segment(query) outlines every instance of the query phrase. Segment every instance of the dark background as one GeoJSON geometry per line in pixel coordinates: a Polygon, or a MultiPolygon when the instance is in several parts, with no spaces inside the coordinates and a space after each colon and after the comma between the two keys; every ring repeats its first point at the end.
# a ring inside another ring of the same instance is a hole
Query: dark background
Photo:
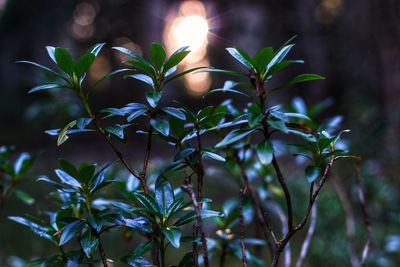
{"type": "MultiPolygon", "coordinates": [[[[275,102],[287,102],[296,95],[304,98],[307,103],[313,103],[331,97],[335,104],[328,109],[325,115],[340,114],[344,116],[344,127],[353,130],[349,137],[353,154],[361,155],[367,173],[365,180],[370,210],[375,225],[373,257],[373,266],[395,266],[397,247],[391,250],[387,244],[390,236],[400,235],[399,192],[398,194],[400,147],[398,143],[400,135],[400,0],[326,0],[244,1],[230,0],[226,1],[203,1],[208,9],[211,26],[209,37],[208,56],[211,66],[222,67],[237,67],[223,49],[232,45],[244,48],[251,53],[264,46],[278,47],[290,37],[297,35],[296,46],[290,57],[304,59],[306,63],[290,70],[288,75],[301,71],[319,73],[327,78],[324,82],[312,83],[285,91],[274,98],[275,102]],[[390,259],[395,265],[387,265],[390,259]]],[[[161,42],[167,14],[177,8],[180,1],[149,0],[145,1],[113,0],[70,1],[62,0],[0,0],[0,144],[16,146],[18,151],[26,151],[39,156],[34,173],[46,172],[55,166],[56,158],[60,156],[74,160],[98,161],[103,162],[114,157],[111,152],[98,138],[80,137],[60,148],[56,148],[54,139],[44,134],[43,129],[59,128],[80,112],[68,94],[53,95],[42,93],[27,95],[28,89],[45,78],[30,67],[13,63],[18,60],[32,60],[46,65],[51,64],[44,47],[48,45],[67,47],[77,56],[96,42],[107,42],[103,59],[110,69],[118,67],[119,58],[109,48],[128,38],[146,54],[151,41],[161,42]],[[92,20],[81,34],[74,32],[74,15],[82,2],[92,6],[96,13],[92,20]]],[[[0,262],[5,261],[9,254],[28,258],[36,253],[45,254],[46,244],[34,241],[32,235],[0,217],[0,262]]],[[[340,225],[344,223],[339,211],[339,217],[321,219],[319,246],[332,249],[331,254],[315,247],[309,266],[318,266],[322,262],[345,262],[346,258],[342,245],[340,225]],[[336,229],[337,237],[332,237],[332,244],[323,240],[325,227],[336,229]]],[[[98,108],[123,105],[128,100],[140,99],[143,92],[142,84],[118,77],[99,89],[94,98],[94,105],[98,108]]],[[[180,83],[174,83],[169,90],[168,97],[177,99],[196,109],[206,105],[220,102],[224,98],[217,96],[211,100],[191,96],[180,83]]],[[[33,210],[11,201],[4,213],[8,215],[33,210]]],[[[135,149],[141,151],[141,138],[134,142],[135,149]]],[[[213,79],[212,86],[219,87],[223,80],[213,79]]],[[[325,211],[330,210],[328,203],[325,211]]]]}

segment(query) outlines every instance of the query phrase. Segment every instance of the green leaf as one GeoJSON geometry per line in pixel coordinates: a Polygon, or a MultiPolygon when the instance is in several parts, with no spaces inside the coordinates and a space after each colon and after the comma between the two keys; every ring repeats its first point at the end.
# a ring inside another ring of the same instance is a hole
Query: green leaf
{"type": "Polygon", "coordinates": [[[225,136],[222,141],[221,141],[214,147],[219,148],[220,148],[231,144],[238,141],[247,136],[255,131],[255,129],[249,129],[245,130],[239,129],[235,129],[225,136]]]}
{"type": "Polygon", "coordinates": [[[289,128],[288,133],[296,135],[306,140],[306,141],[314,143],[318,141],[317,140],[316,137],[311,134],[306,133],[296,130],[290,129],[289,128]]]}
{"type": "Polygon", "coordinates": [[[94,119],[90,118],[80,118],[76,120],[78,121],[77,122],[76,125],[78,129],[82,129],[86,128],[87,125],[91,123],[90,122],[94,119]]]}
{"type": "Polygon", "coordinates": [[[194,255],[193,252],[189,252],[187,253],[186,253],[179,263],[178,267],[193,267],[194,265],[193,259],[194,255]]]}
{"type": "Polygon", "coordinates": [[[238,86],[237,85],[240,83],[232,81],[229,80],[224,82],[223,88],[214,89],[206,94],[206,96],[212,93],[221,92],[226,93],[224,92],[228,92],[241,95],[248,97],[250,97],[250,96],[240,91],[231,88],[238,86]]]}
{"type": "Polygon", "coordinates": [[[48,233],[50,229],[25,218],[16,216],[9,216],[8,219],[18,223],[27,227],[33,232],[37,235],[43,238],[47,239],[51,241],[54,241],[54,237],[52,236],[48,233]]]}
{"type": "Polygon", "coordinates": [[[302,64],[305,62],[302,60],[285,60],[278,63],[277,63],[270,68],[267,74],[268,74],[268,76],[273,74],[293,64],[302,64]]]}
{"type": "Polygon", "coordinates": [[[147,112],[147,108],[143,107],[145,108],[142,108],[135,110],[129,114],[128,118],[127,116],[127,121],[130,122],[134,120],[138,117],[146,113],[147,112]]]}
{"type": "Polygon", "coordinates": [[[190,52],[189,50],[188,52],[189,47],[187,46],[183,47],[182,47],[175,51],[167,60],[164,65],[164,71],[166,72],[172,68],[180,63],[190,52]]]}
{"type": "Polygon", "coordinates": [[[77,189],[82,187],[78,180],[71,176],[67,173],[62,170],[58,169],[56,169],[55,172],[57,176],[58,176],[62,183],[68,184],[68,185],[72,186],[72,187],[77,189]]]}
{"type": "Polygon", "coordinates": [[[181,226],[187,224],[196,220],[197,216],[195,212],[196,211],[192,211],[188,212],[184,215],[179,218],[174,224],[174,226],[181,226]]]}
{"type": "Polygon", "coordinates": [[[271,144],[268,140],[264,140],[264,141],[257,145],[256,151],[260,161],[263,165],[267,165],[271,163],[272,161],[274,150],[271,144]]]}
{"type": "Polygon", "coordinates": [[[99,239],[97,235],[98,234],[93,233],[91,229],[88,229],[82,236],[80,240],[80,243],[83,250],[88,258],[90,258],[93,252],[96,251],[97,248],[99,243],[99,239]]]}
{"type": "Polygon", "coordinates": [[[161,134],[165,136],[169,136],[169,124],[167,120],[159,118],[155,118],[150,120],[150,124],[151,124],[153,128],[161,134]]]}
{"type": "Polygon", "coordinates": [[[151,241],[147,242],[142,244],[135,248],[135,249],[131,255],[122,258],[121,261],[131,266],[138,267],[155,267],[151,263],[141,257],[143,255],[154,247],[151,241]]]}
{"type": "Polygon", "coordinates": [[[162,110],[170,115],[175,117],[181,120],[186,120],[186,117],[184,113],[179,109],[171,107],[165,107],[163,108],[162,109],[162,110]]]}
{"type": "Polygon", "coordinates": [[[119,138],[120,139],[124,139],[124,129],[121,125],[115,124],[116,125],[111,125],[104,128],[105,131],[119,138]]]}
{"type": "Polygon", "coordinates": [[[64,70],[71,78],[74,72],[74,65],[73,60],[71,55],[66,49],[58,47],[58,48],[55,49],[55,58],[58,66],[63,70],[64,70]]]}
{"type": "Polygon", "coordinates": [[[179,248],[180,246],[181,231],[180,229],[176,227],[171,227],[173,228],[165,227],[167,228],[163,228],[162,231],[164,235],[171,244],[173,246],[176,248],[179,248]]]}
{"type": "Polygon", "coordinates": [[[228,75],[237,76],[247,77],[247,74],[243,72],[229,70],[219,69],[208,67],[210,68],[208,68],[194,72],[196,73],[194,74],[204,72],[215,73],[219,73],[228,75]]]}
{"type": "Polygon", "coordinates": [[[258,73],[262,74],[266,68],[267,64],[269,63],[273,56],[274,50],[273,52],[273,48],[269,47],[265,47],[267,48],[263,48],[258,51],[253,58],[254,63],[254,67],[255,67],[258,73]]]}
{"type": "Polygon", "coordinates": [[[154,108],[156,107],[161,98],[162,94],[161,92],[151,91],[153,92],[147,92],[145,95],[146,98],[150,106],[154,108]]]}
{"type": "Polygon", "coordinates": [[[128,61],[126,62],[144,71],[152,76],[155,76],[156,73],[152,65],[148,62],[142,57],[136,53],[125,48],[121,47],[113,47],[112,49],[116,50],[125,54],[129,56],[135,60],[136,61],[128,61]]]}
{"type": "Polygon", "coordinates": [[[226,161],[225,158],[215,153],[209,151],[205,151],[204,150],[203,155],[210,158],[221,162],[225,162],[226,161]]]}
{"type": "Polygon", "coordinates": [[[59,162],[60,165],[63,171],[67,172],[70,175],[74,177],[78,176],[78,171],[72,163],[64,159],[60,159],[59,162]]]}
{"type": "Polygon", "coordinates": [[[155,267],[155,265],[154,265],[147,260],[142,257],[134,257],[128,256],[123,258],[120,260],[130,266],[135,267],[155,267]]]}
{"type": "MultiPolygon", "coordinates": [[[[41,267],[66,267],[66,266],[70,267],[70,265],[68,263],[69,260],[66,259],[60,255],[55,255],[57,256],[53,256],[45,260],[40,266],[41,267]]],[[[76,267],[76,265],[71,265],[74,267],[76,267]]]]}
{"type": "Polygon", "coordinates": [[[93,63],[96,57],[95,55],[91,53],[88,53],[82,56],[75,62],[74,67],[75,74],[76,74],[78,78],[81,78],[88,70],[93,63]]]}
{"type": "Polygon", "coordinates": [[[69,137],[67,134],[70,129],[76,125],[76,120],[73,121],[69,123],[59,132],[57,140],[57,146],[59,146],[63,144],[69,137]]]}
{"type": "Polygon", "coordinates": [[[57,64],[56,60],[55,55],[55,50],[56,48],[52,46],[46,46],[46,49],[49,56],[55,64],[56,62],[57,64]]]}
{"type": "Polygon", "coordinates": [[[40,68],[60,78],[67,82],[68,82],[68,79],[66,78],[62,75],[49,68],[34,62],[28,61],[18,61],[15,63],[20,63],[29,64],[40,68]]]}
{"type": "Polygon", "coordinates": [[[44,84],[46,85],[41,85],[33,87],[32,89],[28,91],[28,94],[39,91],[44,90],[54,89],[61,88],[66,88],[62,85],[58,84],[44,84]]]}
{"type": "Polygon", "coordinates": [[[20,190],[15,190],[15,192],[14,193],[17,198],[23,202],[28,205],[32,205],[35,201],[35,199],[33,198],[25,192],[20,190]]]}
{"type": "Polygon", "coordinates": [[[287,83],[287,86],[290,86],[295,84],[304,82],[308,81],[317,80],[321,80],[325,79],[324,77],[317,74],[303,74],[299,75],[294,78],[287,83]]]}
{"type": "Polygon", "coordinates": [[[311,165],[309,166],[307,166],[305,170],[305,175],[308,182],[311,183],[315,181],[318,178],[322,171],[320,167],[311,165]]]}
{"type": "Polygon", "coordinates": [[[164,48],[158,43],[152,43],[150,47],[150,59],[156,68],[161,69],[162,66],[164,62],[166,55],[164,48]]]}
{"type": "Polygon", "coordinates": [[[96,57],[100,52],[103,47],[104,47],[105,43],[99,43],[97,44],[96,44],[88,50],[88,53],[91,53],[95,55],[96,57]]]}
{"type": "Polygon", "coordinates": [[[61,246],[68,242],[80,232],[84,226],[85,225],[83,221],[80,220],[76,220],[76,221],[70,223],[63,228],[60,238],[59,245],[61,246]]]}
{"type": "Polygon", "coordinates": [[[185,148],[177,153],[174,157],[173,161],[176,162],[181,160],[189,156],[195,152],[196,150],[196,149],[192,147],[189,147],[185,148]]]}
{"type": "Polygon", "coordinates": [[[254,69],[254,65],[250,56],[248,56],[245,52],[238,48],[226,48],[226,49],[231,56],[232,56],[238,61],[249,69],[254,69]]]}
{"type": "Polygon", "coordinates": [[[151,212],[153,214],[160,214],[158,210],[158,206],[153,197],[149,195],[147,195],[141,192],[137,191],[136,191],[134,192],[133,193],[133,197],[145,207],[147,211],[151,212]]]}
{"type": "Polygon", "coordinates": [[[155,185],[155,198],[159,208],[160,213],[164,215],[164,217],[167,213],[168,208],[171,206],[174,201],[174,194],[172,186],[166,178],[162,175],[160,175],[157,179],[155,185]]]}
{"type": "Polygon", "coordinates": [[[284,120],[278,119],[269,118],[268,121],[269,126],[282,132],[287,133],[289,132],[289,130],[286,125],[284,120]]]}
{"type": "Polygon", "coordinates": [[[189,69],[179,73],[165,80],[164,84],[166,84],[173,80],[188,74],[194,72],[193,74],[197,74],[196,73],[195,71],[206,68],[209,68],[207,67],[198,67],[190,69],[189,69]]]}
{"type": "Polygon", "coordinates": [[[136,217],[138,218],[130,219],[124,219],[124,225],[133,229],[141,231],[145,233],[151,233],[152,231],[149,221],[144,217],[136,217]]]}
{"type": "Polygon", "coordinates": [[[281,62],[286,56],[294,46],[294,44],[290,44],[283,47],[275,53],[274,57],[271,60],[267,65],[266,70],[266,72],[270,72],[268,71],[277,63],[281,62]]]}
{"type": "Polygon", "coordinates": [[[154,83],[153,78],[145,74],[134,74],[132,75],[128,75],[125,77],[130,77],[141,81],[149,85],[154,89],[155,87],[154,83]]]}
{"type": "Polygon", "coordinates": [[[211,210],[202,209],[200,212],[202,214],[200,214],[203,220],[204,219],[216,217],[224,217],[224,214],[220,212],[211,210]]]}
{"type": "Polygon", "coordinates": [[[32,157],[27,153],[21,153],[14,164],[14,169],[15,175],[20,176],[24,174],[29,168],[32,165],[33,161],[32,157]]]}
{"type": "Polygon", "coordinates": [[[90,179],[91,179],[95,172],[96,168],[96,164],[83,164],[85,165],[81,165],[78,175],[80,181],[83,183],[87,184],[90,179]]]}
{"type": "Polygon", "coordinates": [[[138,247],[137,246],[133,252],[132,256],[138,257],[143,255],[147,252],[151,250],[153,247],[153,243],[150,241],[140,244],[138,247]]]}

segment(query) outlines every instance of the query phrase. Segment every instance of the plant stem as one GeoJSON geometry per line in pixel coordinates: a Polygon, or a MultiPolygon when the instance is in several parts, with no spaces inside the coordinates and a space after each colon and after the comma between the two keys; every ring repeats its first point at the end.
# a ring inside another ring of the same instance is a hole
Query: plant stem
{"type": "MultiPolygon", "coordinates": [[[[150,125],[148,130],[148,134],[147,138],[145,154],[143,162],[142,172],[141,170],[140,175],[140,179],[142,182],[142,183],[146,184],[146,178],[147,170],[150,157],[151,150],[152,146],[152,139],[153,131],[153,127],[150,125]]],[[[147,193],[148,193],[148,191],[147,184],[145,189],[144,187],[144,192],[147,193]]]]}
{"type": "Polygon", "coordinates": [[[227,250],[227,244],[225,241],[222,246],[222,249],[219,263],[219,267],[224,267],[225,263],[226,254],[227,250]]]}
{"type": "Polygon", "coordinates": [[[244,227],[243,208],[243,202],[245,189],[241,188],[239,192],[239,219],[240,237],[240,241],[242,256],[242,263],[243,267],[247,267],[248,266],[248,262],[246,254],[246,250],[244,240],[245,235],[244,231],[244,227]]]}
{"type": "Polygon", "coordinates": [[[165,256],[165,239],[164,235],[161,235],[160,246],[161,263],[161,267],[166,267],[165,256]]]}
{"type": "Polygon", "coordinates": [[[122,153],[116,146],[111,139],[111,138],[100,125],[96,120],[96,116],[95,115],[92,111],[87,99],[84,94],[81,87],[79,89],[79,94],[78,94],[85,109],[89,117],[93,120],[94,124],[95,127],[98,133],[100,133],[111,147],[114,152],[126,168],[133,176],[138,178],[140,181],[142,187],[145,192],[148,192],[146,181],[140,178],[140,175],[135,172],[130,166],[127,160],[122,153]]]}
{"type": "Polygon", "coordinates": [[[258,198],[254,192],[253,191],[248,178],[245,167],[243,163],[238,156],[239,155],[234,155],[234,160],[238,165],[240,169],[242,178],[244,182],[247,191],[251,199],[257,215],[258,221],[260,225],[261,226],[267,242],[271,255],[273,255],[274,251],[274,245],[276,242],[276,238],[271,226],[264,216],[264,212],[262,208],[262,206],[258,198]]]}
{"type": "MultiPolygon", "coordinates": [[[[198,178],[197,192],[197,196],[198,198],[202,198],[203,196],[203,185],[204,169],[201,155],[202,147],[201,139],[200,137],[199,130],[197,130],[196,133],[198,150],[200,155],[198,162],[197,178],[198,178]]],[[[198,203],[200,210],[202,207],[202,203],[198,203]]]]}
{"type": "Polygon", "coordinates": [[[306,237],[302,245],[300,254],[296,264],[296,267],[302,267],[303,265],[308,252],[311,241],[312,238],[314,234],[317,221],[317,202],[312,208],[311,214],[310,225],[306,235],[306,237]]]}
{"type": "Polygon", "coordinates": [[[107,258],[103,247],[100,241],[100,236],[99,239],[99,246],[98,244],[100,256],[102,260],[103,266],[104,267],[108,267],[107,258]]]}
{"type": "Polygon", "coordinates": [[[361,264],[364,264],[368,256],[372,238],[372,231],[373,231],[368,211],[366,205],[365,197],[364,192],[362,188],[361,181],[361,169],[360,167],[361,161],[360,159],[356,159],[355,166],[356,175],[355,176],[355,182],[362,213],[364,225],[365,225],[367,233],[367,239],[362,252],[361,259],[361,264]]]}
{"type": "MultiPolygon", "coordinates": [[[[293,230],[293,211],[291,199],[291,195],[285,180],[282,173],[281,169],[277,160],[275,154],[273,154],[272,163],[274,169],[279,183],[284,193],[286,202],[288,219],[287,222],[289,231],[293,230]]],[[[264,137],[266,140],[270,140],[270,136],[267,122],[264,120],[262,121],[264,137]]],[[[262,113],[265,117],[265,97],[261,95],[259,98],[260,105],[262,113]]]]}
{"type": "Polygon", "coordinates": [[[191,184],[185,184],[185,185],[181,187],[186,191],[189,196],[191,200],[196,213],[197,223],[198,228],[200,232],[201,242],[202,240],[202,245],[203,261],[204,267],[209,267],[209,262],[208,251],[207,240],[205,234],[205,233],[202,228],[202,222],[201,213],[191,184]]]}

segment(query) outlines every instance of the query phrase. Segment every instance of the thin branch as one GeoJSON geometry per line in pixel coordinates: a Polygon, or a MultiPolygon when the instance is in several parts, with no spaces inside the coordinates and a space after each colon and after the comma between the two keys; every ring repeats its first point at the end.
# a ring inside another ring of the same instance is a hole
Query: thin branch
{"type": "Polygon", "coordinates": [[[262,206],[258,198],[255,193],[254,193],[250,184],[249,179],[246,172],[245,167],[243,163],[237,155],[235,155],[234,158],[235,161],[238,165],[240,169],[242,178],[244,182],[247,191],[252,201],[252,203],[256,211],[257,216],[259,223],[262,228],[263,232],[265,235],[267,242],[271,255],[273,254],[274,250],[274,245],[276,244],[277,240],[271,226],[264,216],[264,212],[262,208],[262,206]]]}
{"type": "Polygon", "coordinates": [[[242,255],[242,261],[243,267],[247,267],[248,265],[248,260],[246,254],[246,250],[244,240],[245,235],[244,230],[244,225],[243,208],[243,204],[244,194],[246,190],[246,189],[241,188],[239,192],[239,218],[240,238],[240,243],[242,255]]]}
{"type": "MultiPolygon", "coordinates": [[[[199,130],[197,130],[196,133],[198,150],[200,155],[198,162],[197,179],[198,177],[197,192],[197,196],[198,198],[202,198],[203,196],[203,187],[204,169],[201,155],[202,145],[201,139],[200,137],[199,130]]],[[[200,210],[202,207],[202,203],[198,203],[200,210]]]]}
{"type": "Polygon", "coordinates": [[[146,146],[145,155],[144,157],[142,170],[139,175],[140,179],[140,181],[144,184],[146,184],[146,188],[145,192],[146,194],[148,190],[147,188],[146,177],[148,165],[149,162],[152,145],[153,128],[150,124],[148,131],[146,146]]]}
{"type": "MultiPolygon", "coordinates": [[[[279,205],[270,200],[270,205],[271,207],[278,216],[279,220],[280,219],[282,226],[282,235],[285,236],[288,232],[287,224],[287,220],[286,216],[284,212],[279,205]]],[[[288,243],[284,250],[284,257],[285,255],[284,262],[284,267],[290,267],[291,265],[291,256],[290,243],[288,243]]]]}
{"type": "Polygon", "coordinates": [[[84,95],[82,91],[82,88],[79,88],[80,91],[79,96],[81,100],[86,112],[90,118],[92,118],[95,127],[98,133],[100,133],[111,147],[114,152],[122,163],[131,174],[139,179],[145,193],[149,192],[148,191],[148,188],[145,180],[141,179],[140,175],[135,172],[130,166],[127,160],[122,153],[116,146],[111,139],[111,138],[100,125],[96,118],[95,114],[92,111],[87,99],[84,95]]]}
{"type": "Polygon", "coordinates": [[[306,257],[310,246],[311,240],[315,232],[318,214],[317,212],[318,208],[317,207],[317,203],[314,204],[312,208],[309,228],[307,232],[306,237],[302,245],[300,254],[296,264],[296,267],[302,267],[304,263],[306,257]]]}
{"type": "Polygon", "coordinates": [[[325,168],[318,185],[314,191],[314,183],[311,184],[310,189],[310,198],[306,213],[304,217],[300,223],[286,234],[282,239],[277,242],[273,257],[273,261],[272,262],[271,267],[275,267],[278,266],[279,257],[285,247],[294,234],[300,230],[303,229],[307,222],[311,212],[312,207],[316,200],[320,192],[326,181],[331,168],[335,159],[333,155],[325,168]]]}
{"type": "Polygon", "coordinates": [[[272,163],[279,183],[284,193],[287,207],[288,221],[287,220],[288,229],[290,232],[293,228],[293,212],[291,199],[291,195],[279,165],[275,155],[273,155],[272,163]]]}
{"type": "Polygon", "coordinates": [[[366,228],[367,234],[367,239],[365,244],[363,250],[361,257],[361,264],[364,264],[368,256],[371,244],[372,236],[372,227],[368,211],[366,205],[365,196],[362,188],[361,181],[361,174],[360,163],[362,162],[358,159],[355,163],[355,168],[356,172],[355,179],[355,183],[357,191],[363,217],[363,221],[366,228]]]}
{"type": "Polygon", "coordinates": [[[196,213],[197,223],[198,228],[200,232],[200,235],[202,244],[203,262],[205,267],[209,267],[209,260],[208,253],[207,240],[202,225],[203,227],[202,221],[201,214],[196,197],[191,184],[185,183],[182,187],[184,191],[186,191],[191,199],[193,207],[194,207],[196,213]]]}
{"type": "Polygon", "coordinates": [[[103,247],[99,239],[99,243],[98,246],[101,259],[102,259],[103,267],[108,267],[107,258],[103,247]]]}
{"type": "Polygon", "coordinates": [[[357,254],[354,243],[355,229],[355,218],[353,209],[351,203],[351,201],[342,182],[338,176],[334,174],[332,181],[332,183],[337,193],[339,199],[343,208],[345,215],[346,225],[346,229],[347,247],[350,258],[351,265],[354,267],[360,267],[360,261],[357,254]]]}

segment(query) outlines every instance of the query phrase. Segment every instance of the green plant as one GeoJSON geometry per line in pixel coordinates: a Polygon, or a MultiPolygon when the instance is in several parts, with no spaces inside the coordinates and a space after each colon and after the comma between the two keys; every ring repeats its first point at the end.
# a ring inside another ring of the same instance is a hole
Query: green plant
{"type": "Polygon", "coordinates": [[[16,187],[25,179],[23,179],[26,173],[31,167],[33,162],[33,158],[29,154],[25,152],[20,154],[15,161],[13,165],[10,159],[10,154],[14,148],[5,146],[0,146],[0,213],[3,209],[6,201],[9,197],[14,196],[26,204],[32,205],[35,201],[30,195],[16,187]]]}
{"type": "Polygon", "coordinates": [[[281,255],[294,235],[305,227],[318,196],[326,181],[334,162],[343,158],[352,158],[345,150],[336,148],[342,133],[348,130],[337,132],[336,127],[319,125],[308,116],[304,110],[288,111],[278,105],[269,106],[268,102],[273,93],[300,83],[324,78],[315,74],[301,74],[275,88],[268,88],[269,81],[280,71],[302,60],[285,60],[293,45],[291,39],[276,51],[270,47],[261,49],[253,57],[238,48],[227,48],[228,52],[245,67],[245,71],[227,70],[204,67],[196,68],[177,73],[177,66],[189,52],[188,47],[180,48],[168,58],[161,44],[153,43],[150,47],[150,61],[123,47],[112,48],[131,57],[125,63],[134,69],[125,68],[113,71],[90,85],[86,81],[87,72],[104,44],[97,44],[76,60],[63,48],[47,47],[48,54],[58,67],[59,71],[28,61],[21,62],[34,65],[57,77],[59,82],[36,86],[30,92],[61,88],[69,90],[80,98],[85,115],[70,122],[64,127],[46,132],[57,137],[57,144],[61,145],[69,139],[70,135],[83,132],[95,132],[101,135],[115,153],[118,160],[130,175],[124,178],[108,178],[107,171],[113,163],[107,165],[96,172],[96,164],[82,164],[78,167],[65,160],[60,161],[61,168],[55,170],[59,182],[44,176],[37,179],[53,185],[58,191],[51,195],[60,208],[54,212],[50,212],[47,224],[41,218],[31,219],[13,216],[9,218],[27,226],[40,236],[50,240],[59,248],[61,254],[45,259],[35,260],[33,264],[44,266],[77,266],[81,264],[92,266],[100,260],[104,266],[108,266],[108,261],[102,241],[102,235],[115,228],[132,229],[147,240],[121,260],[131,266],[199,266],[224,265],[226,256],[233,256],[241,261],[243,266],[254,264],[264,267],[266,261],[277,267],[281,255]],[[181,76],[200,71],[230,75],[243,80],[225,82],[222,88],[211,90],[209,94],[217,93],[236,94],[249,101],[243,109],[235,106],[233,101],[229,99],[216,106],[207,106],[196,112],[177,102],[172,106],[161,105],[167,85],[181,76]],[[95,112],[90,103],[94,88],[106,78],[122,72],[128,73],[124,77],[136,79],[146,84],[149,89],[145,93],[146,103],[128,103],[123,107],[110,107],[95,112]],[[289,138],[289,146],[308,161],[303,172],[306,179],[303,186],[309,186],[310,196],[304,201],[307,206],[305,214],[298,220],[293,209],[292,194],[278,160],[277,140],[281,137],[289,138]],[[220,212],[217,207],[211,208],[211,200],[205,195],[204,180],[212,176],[206,173],[207,160],[213,160],[223,172],[230,175],[239,188],[237,196],[227,202],[220,212]],[[119,147],[127,143],[126,131],[145,135],[147,139],[141,168],[135,169],[119,147]],[[160,169],[148,170],[154,142],[165,142],[174,147],[177,153],[160,169]],[[189,242],[193,247],[179,261],[168,257],[167,248],[172,247],[182,250],[181,242],[189,242]],[[258,231],[251,232],[256,238],[245,238],[249,234],[245,227],[253,222],[253,216],[259,227],[258,231]],[[107,188],[113,184],[119,193],[117,200],[107,197],[107,188]],[[283,233],[280,238],[272,221],[276,217],[282,220],[283,233]],[[213,136],[216,144],[209,147],[204,145],[205,136],[213,136]],[[206,230],[213,224],[217,232],[214,237],[206,230]],[[135,178],[139,184],[134,189],[127,185],[135,178]],[[283,199],[285,203],[285,211],[278,203],[283,199]],[[151,251],[151,260],[145,258],[147,251],[151,251]],[[266,258],[262,252],[266,248],[270,255],[266,258]],[[276,212],[276,216],[265,212],[272,209],[276,212]],[[150,170],[158,178],[152,179],[149,175],[150,170]],[[188,223],[192,225],[191,234],[188,228],[188,223]],[[72,242],[77,246],[64,246],[72,242]],[[173,184],[181,185],[174,189],[173,184]],[[255,249],[246,248],[253,245],[255,249]]]}

